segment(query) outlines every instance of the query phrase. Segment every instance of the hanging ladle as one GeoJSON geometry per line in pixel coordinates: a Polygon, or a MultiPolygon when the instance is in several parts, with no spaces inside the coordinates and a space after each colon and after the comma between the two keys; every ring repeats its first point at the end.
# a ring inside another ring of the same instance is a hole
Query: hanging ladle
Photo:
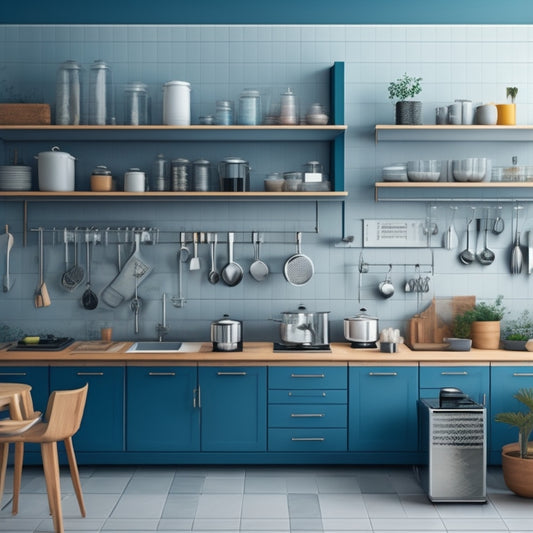
{"type": "Polygon", "coordinates": [[[489,222],[488,218],[485,219],[484,242],[484,247],[478,255],[479,262],[483,265],[489,265],[493,263],[495,259],[495,255],[493,251],[489,249],[487,244],[488,238],[488,228],[489,222]]]}
{"type": "Polygon", "coordinates": [[[475,254],[470,250],[470,226],[473,219],[469,219],[467,224],[466,241],[466,248],[458,255],[459,259],[463,264],[468,265],[474,262],[475,258],[475,254]]]}
{"type": "Polygon", "coordinates": [[[82,295],[82,304],[85,309],[90,310],[94,310],[98,305],[98,298],[96,294],[91,290],[91,275],[90,271],[91,255],[90,240],[90,236],[88,233],[86,236],[86,260],[87,278],[86,289],[82,295]]]}

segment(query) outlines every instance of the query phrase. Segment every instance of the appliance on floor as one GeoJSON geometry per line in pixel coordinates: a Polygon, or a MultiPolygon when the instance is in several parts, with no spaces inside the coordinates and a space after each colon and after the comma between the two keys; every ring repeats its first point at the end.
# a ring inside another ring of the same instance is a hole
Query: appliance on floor
{"type": "Polygon", "coordinates": [[[441,389],[438,399],[420,399],[418,403],[420,426],[420,435],[422,448],[425,453],[425,463],[420,469],[421,482],[432,502],[472,502],[483,503],[487,501],[486,492],[486,408],[475,402],[459,389],[449,387],[441,389]]]}

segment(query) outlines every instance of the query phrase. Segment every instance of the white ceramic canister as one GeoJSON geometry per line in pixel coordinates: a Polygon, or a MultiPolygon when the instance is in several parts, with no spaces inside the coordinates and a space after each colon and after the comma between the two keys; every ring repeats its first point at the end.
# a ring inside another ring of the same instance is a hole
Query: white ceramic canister
{"type": "Polygon", "coordinates": [[[41,152],[35,157],[38,161],[38,172],[39,190],[44,191],[57,191],[66,192],[75,190],[75,157],[66,152],[61,152],[59,146],[54,146],[51,151],[41,152]]]}
{"type": "Polygon", "coordinates": [[[144,192],[145,190],[146,177],[144,172],[137,168],[130,168],[124,175],[124,192],[144,192]]]}
{"type": "Polygon", "coordinates": [[[190,100],[191,86],[189,82],[181,81],[169,81],[163,85],[163,124],[168,125],[191,125],[191,117],[190,100]]]}

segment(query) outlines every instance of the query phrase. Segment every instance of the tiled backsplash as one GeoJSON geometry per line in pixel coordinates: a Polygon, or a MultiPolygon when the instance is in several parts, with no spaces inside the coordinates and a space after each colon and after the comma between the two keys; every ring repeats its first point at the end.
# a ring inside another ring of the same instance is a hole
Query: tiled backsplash
{"type": "MultiPolygon", "coordinates": [[[[424,123],[433,123],[435,107],[463,97],[478,102],[504,102],[506,86],[518,86],[517,123],[533,123],[529,59],[533,52],[533,26],[461,25],[268,26],[126,26],[122,25],[74,26],[0,26],[0,101],[54,102],[55,76],[59,62],[73,58],[87,68],[97,58],[110,63],[116,88],[117,120],[121,123],[123,86],[132,80],[147,82],[152,99],[154,123],[161,120],[162,84],[174,78],[192,83],[192,117],[214,112],[215,99],[228,98],[236,100],[243,87],[257,87],[275,99],[289,86],[298,94],[303,110],[314,101],[328,102],[329,94],[328,68],[336,61],[346,62],[345,114],[348,131],[346,135],[345,182],[348,193],[344,215],[347,235],[354,235],[354,248],[336,247],[342,237],[343,214],[340,202],[319,203],[319,234],[315,234],[315,204],[290,202],[241,202],[87,203],[29,203],[29,227],[154,225],[168,232],[203,230],[239,232],[235,256],[246,271],[245,280],[235,288],[207,283],[208,247],[201,246],[203,270],[186,276],[187,303],[182,309],[168,307],[169,335],[187,340],[209,339],[209,323],[225,313],[245,321],[244,331],[246,340],[271,340],[277,338],[278,325],[269,319],[304,302],[310,310],[331,311],[331,338],[342,341],[342,319],[357,312],[358,267],[363,218],[436,218],[441,233],[449,221],[449,204],[444,203],[431,210],[422,203],[374,203],[373,184],[384,164],[412,159],[454,159],[471,156],[492,158],[494,165],[509,164],[515,154],[520,164],[533,163],[533,154],[529,143],[374,143],[374,124],[393,123],[393,107],[388,98],[387,84],[405,73],[423,77],[424,123]],[[283,262],[295,251],[294,231],[304,230],[303,249],[315,262],[316,274],[306,287],[295,288],[283,278],[283,262]],[[261,255],[272,271],[267,281],[258,284],[246,272],[254,256],[248,233],[253,230],[267,232],[261,255]]],[[[0,294],[0,323],[28,332],[52,332],[81,338],[92,335],[103,323],[113,325],[116,338],[133,337],[133,318],[129,305],[86,312],[80,305],[81,289],[71,294],[60,287],[59,279],[64,267],[62,245],[46,246],[46,279],[53,306],[35,310],[32,296],[38,280],[37,236],[30,232],[28,247],[22,248],[22,205],[16,202],[1,202],[0,227],[8,223],[17,241],[12,253],[12,271],[17,279],[12,292],[0,294]]],[[[496,261],[489,267],[460,265],[455,252],[438,248],[442,233],[433,239],[435,273],[420,305],[425,306],[431,298],[473,293],[480,299],[491,299],[503,293],[508,309],[528,308],[531,286],[528,275],[510,276],[511,204],[502,204],[506,223],[505,233],[490,237],[490,246],[496,253],[496,261]]],[[[293,170],[310,159],[328,159],[323,147],[293,144],[273,163],[261,146],[247,147],[188,144],[169,147],[147,142],[137,154],[121,144],[120,153],[105,143],[96,143],[79,155],[77,180],[85,180],[93,166],[113,160],[112,170],[118,175],[131,166],[146,167],[162,148],[169,157],[203,157],[216,161],[228,155],[240,155],[252,163],[252,178],[259,187],[266,171],[293,170]]],[[[403,292],[405,281],[413,276],[414,269],[397,265],[432,262],[430,249],[363,249],[364,257],[370,263],[392,264],[396,294],[387,301],[377,296],[376,287],[388,268],[375,268],[363,276],[362,304],[380,319],[380,326],[401,326],[417,311],[416,295],[403,292]]],[[[143,253],[155,266],[154,272],[138,289],[143,301],[140,338],[152,338],[161,316],[161,292],[172,296],[177,292],[176,243],[143,247],[143,253]]],[[[92,271],[94,289],[99,292],[116,273],[116,249],[96,246],[92,271]]],[[[469,203],[458,204],[456,222],[462,250],[469,203]]],[[[32,155],[50,146],[37,143],[26,145],[22,156],[35,167],[32,155]]],[[[527,202],[522,213],[521,232],[533,230],[527,202]]],[[[225,245],[219,245],[219,269],[227,262],[225,245]]]]}

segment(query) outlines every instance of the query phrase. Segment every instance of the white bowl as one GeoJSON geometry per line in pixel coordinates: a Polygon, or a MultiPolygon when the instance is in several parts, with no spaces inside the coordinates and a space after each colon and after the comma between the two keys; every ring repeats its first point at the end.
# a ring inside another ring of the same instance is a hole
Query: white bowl
{"type": "Polygon", "coordinates": [[[439,180],[441,168],[441,160],[416,160],[414,161],[408,161],[407,166],[407,174],[410,181],[421,182],[435,182],[439,180]]]}
{"type": "Polygon", "coordinates": [[[469,158],[467,159],[453,161],[453,176],[456,181],[467,182],[465,181],[476,182],[481,181],[485,178],[487,171],[487,158],[469,158]]]}

